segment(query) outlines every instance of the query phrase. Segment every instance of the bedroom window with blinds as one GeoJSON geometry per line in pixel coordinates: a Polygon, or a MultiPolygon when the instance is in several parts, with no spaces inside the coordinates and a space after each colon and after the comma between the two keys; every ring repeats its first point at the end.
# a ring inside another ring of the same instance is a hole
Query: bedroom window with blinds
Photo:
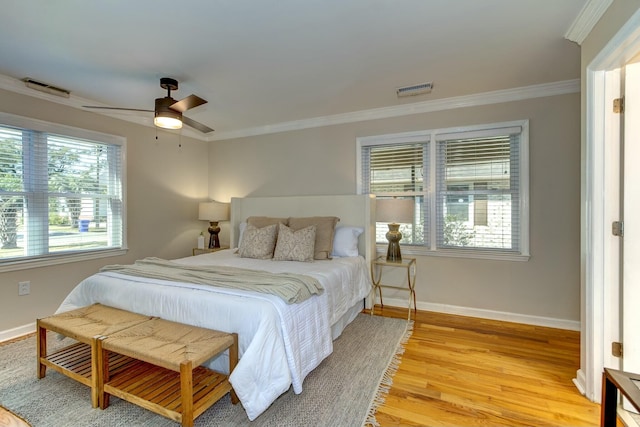
{"type": "MultiPolygon", "coordinates": [[[[401,224],[403,251],[408,253],[518,260],[528,259],[528,120],[490,125],[358,138],[360,192],[374,194],[379,198],[408,198],[414,201],[415,211],[413,224],[401,224]]],[[[386,244],[387,223],[376,223],[376,241],[386,244]]]]}
{"type": "Polygon", "coordinates": [[[0,117],[0,267],[37,262],[54,263],[86,255],[94,255],[124,248],[123,206],[123,138],[97,133],[10,115],[3,113],[0,117]]]}

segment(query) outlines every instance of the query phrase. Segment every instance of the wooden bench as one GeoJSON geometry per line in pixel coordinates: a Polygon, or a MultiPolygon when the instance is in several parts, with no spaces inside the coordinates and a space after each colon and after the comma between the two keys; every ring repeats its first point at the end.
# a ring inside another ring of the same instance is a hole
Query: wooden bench
{"type": "Polygon", "coordinates": [[[238,360],[238,339],[237,335],[186,325],[157,318],[144,322],[106,336],[95,337],[93,341],[97,356],[97,389],[103,391],[98,398],[102,409],[108,408],[110,394],[116,396],[178,422],[185,426],[192,426],[195,419],[227,393],[231,393],[232,403],[236,404],[238,399],[226,375],[211,370],[199,365],[228,349],[229,363],[229,372],[233,372],[238,360]],[[137,361],[125,369],[114,370],[110,353],[121,354],[137,361]]]}
{"type": "MultiPolygon", "coordinates": [[[[47,366],[81,383],[91,387],[91,398],[93,407],[97,407],[99,393],[96,382],[96,376],[92,374],[92,368],[96,365],[91,361],[98,356],[92,351],[91,342],[96,335],[108,335],[141,323],[148,321],[151,317],[133,313],[99,304],[93,305],[58,314],[37,320],[37,375],[39,379],[45,377],[47,366]],[[51,353],[47,355],[47,330],[52,331],[73,339],[77,342],[51,353]]],[[[121,355],[113,354],[111,364],[119,369],[124,369],[130,361],[121,355]]]]}

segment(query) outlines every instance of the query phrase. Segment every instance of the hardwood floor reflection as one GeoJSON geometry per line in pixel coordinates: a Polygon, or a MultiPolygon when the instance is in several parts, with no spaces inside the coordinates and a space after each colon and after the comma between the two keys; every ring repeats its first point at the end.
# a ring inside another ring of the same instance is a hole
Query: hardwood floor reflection
{"type": "MultiPolygon", "coordinates": [[[[381,426],[599,426],[600,407],[579,393],[572,381],[579,367],[580,341],[579,332],[422,311],[417,312],[412,336],[407,345],[399,368],[385,402],[377,411],[376,417],[381,426]]],[[[406,318],[406,309],[376,307],[375,314],[391,317],[406,318]]]]}

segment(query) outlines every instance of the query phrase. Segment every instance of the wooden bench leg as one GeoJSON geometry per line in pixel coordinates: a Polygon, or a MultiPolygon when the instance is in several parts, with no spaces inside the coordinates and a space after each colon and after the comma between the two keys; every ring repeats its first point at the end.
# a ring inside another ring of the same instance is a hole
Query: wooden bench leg
{"type": "Polygon", "coordinates": [[[38,318],[37,323],[37,354],[37,375],[38,379],[44,378],[46,374],[46,366],[40,361],[47,356],[47,330],[40,326],[40,322],[38,318]]]}
{"type": "Polygon", "coordinates": [[[101,395],[103,392],[103,379],[102,358],[99,356],[102,351],[102,336],[96,336],[91,339],[91,397],[92,407],[96,408],[100,406],[101,395]]]}
{"type": "Polygon", "coordinates": [[[193,427],[194,422],[193,403],[193,370],[192,361],[181,362],[180,369],[181,393],[182,405],[182,420],[181,425],[184,427],[193,427]]]}
{"type": "Polygon", "coordinates": [[[107,337],[101,336],[92,338],[92,405],[94,400],[94,392],[97,405],[104,410],[109,406],[109,394],[104,391],[104,384],[108,382],[110,378],[109,367],[109,361],[108,352],[103,349],[103,340],[107,337]]]}

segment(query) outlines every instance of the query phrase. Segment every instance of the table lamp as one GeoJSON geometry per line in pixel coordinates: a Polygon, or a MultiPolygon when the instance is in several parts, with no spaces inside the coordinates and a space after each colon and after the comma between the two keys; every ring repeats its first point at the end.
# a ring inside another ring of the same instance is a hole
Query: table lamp
{"type": "Polygon", "coordinates": [[[402,262],[400,246],[400,242],[402,235],[399,229],[400,224],[413,224],[414,210],[414,199],[405,199],[392,198],[388,199],[376,199],[376,222],[387,222],[389,231],[385,234],[389,243],[388,246],[386,260],[392,262],[402,262]]]}
{"type": "Polygon", "coordinates": [[[225,221],[229,220],[229,204],[213,201],[209,202],[203,202],[199,204],[199,220],[205,220],[211,222],[208,230],[210,234],[209,249],[219,248],[220,244],[218,236],[221,228],[217,225],[221,221],[225,221]]]}

